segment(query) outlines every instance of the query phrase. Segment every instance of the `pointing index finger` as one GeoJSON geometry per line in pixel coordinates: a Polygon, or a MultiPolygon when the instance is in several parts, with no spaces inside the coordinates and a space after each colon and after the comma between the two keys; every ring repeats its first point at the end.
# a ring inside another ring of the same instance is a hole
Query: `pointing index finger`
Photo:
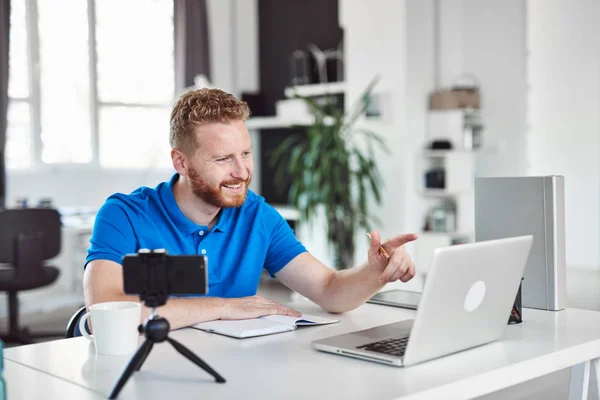
{"type": "Polygon", "coordinates": [[[410,233],[408,234],[402,234],[394,237],[390,239],[384,244],[389,245],[390,245],[394,247],[399,247],[403,245],[412,241],[416,240],[418,236],[416,234],[410,233]]]}

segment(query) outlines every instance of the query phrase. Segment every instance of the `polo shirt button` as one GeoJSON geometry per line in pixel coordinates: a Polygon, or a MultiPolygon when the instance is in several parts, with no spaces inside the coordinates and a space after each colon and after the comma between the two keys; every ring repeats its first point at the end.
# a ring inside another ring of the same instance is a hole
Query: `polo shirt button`
{"type": "Polygon", "coordinates": [[[206,254],[206,250],[204,249],[202,249],[201,252],[202,254],[206,254]]]}
{"type": "Polygon", "coordinates": [[[199,235],[201,236],[204,235],[204,231],[200,230],[202,231],[199,231],[199,235]]]}

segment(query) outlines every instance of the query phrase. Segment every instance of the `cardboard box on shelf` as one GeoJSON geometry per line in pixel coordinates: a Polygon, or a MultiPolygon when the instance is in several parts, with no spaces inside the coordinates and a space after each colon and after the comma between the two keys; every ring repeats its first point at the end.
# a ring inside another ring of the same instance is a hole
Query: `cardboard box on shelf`
{"type": "Polygon", "coordinates": [[[466,108],[471,108],[480,109],[480,94],[478,90],[462,89],[445,89],[441,90],[437,90],[430,95],[429,104],[429,110],[442,110],[466,108]]]}

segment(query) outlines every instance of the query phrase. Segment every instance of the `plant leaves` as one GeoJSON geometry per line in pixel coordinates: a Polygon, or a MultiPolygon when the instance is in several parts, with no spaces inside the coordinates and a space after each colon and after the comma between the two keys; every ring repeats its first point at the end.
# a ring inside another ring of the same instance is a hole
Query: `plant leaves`
{"type": "Polygon", "coordinates": [[[386,153],[390,153],[383,138],[372,130],[362,126],[356,128],[355,123],[365,112],[374,87],[379,82],[379,77],[375,77],[364,90],[359,99],[346,113],[341,109],[336,107],[332,97],[316,99],[295,95],[306,103],[314,117],[314,121],[306,130],[306,137],[295,135],[285,139],[273,153],[272,162],[278,165],[276,173],[277,182],[291,181],[288,198],[292,205],[297,208],[300,214],[300,221],[309,223],[317,214],[317,210],[323,209],[327,222],[327,237],[329,241],[337,241],[339,251],[349,251],[354,248],[353,235],[357,229],[369,229],[377,219],[371,215],[369,208],[371,197],[377,205],[381,203],[381,190],[383,183],[377,168],[375,146],[386,153]]]}

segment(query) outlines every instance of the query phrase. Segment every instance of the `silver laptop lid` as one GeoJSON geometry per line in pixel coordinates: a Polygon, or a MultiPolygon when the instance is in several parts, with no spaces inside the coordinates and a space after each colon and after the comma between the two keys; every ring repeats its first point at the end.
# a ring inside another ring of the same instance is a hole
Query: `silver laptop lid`
{"type": "Polygon", "coordinates": [[[452,246],[437,249],[427,277],[407,349],[404,358],[404,365],[410,365],[490,342],[499,339],[507,325],[508,318],[523,274],[532,243],[533,236],[525,236],[452,246]]]}

